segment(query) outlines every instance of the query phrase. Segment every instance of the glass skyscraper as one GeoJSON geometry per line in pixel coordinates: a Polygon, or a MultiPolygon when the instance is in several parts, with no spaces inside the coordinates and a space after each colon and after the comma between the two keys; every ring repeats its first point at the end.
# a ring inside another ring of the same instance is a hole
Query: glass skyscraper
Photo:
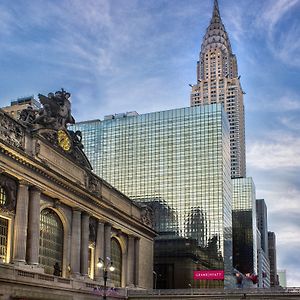
{"type": "MultiPolygon", "coordinates": [[[[232,228],[230,156],[229,125],[226,113],[220,103],[197,107],[189,107],[139,115],[135,113],[120,114],[108,116],[102,121],[98,120],[84,122],[75,124],[72,129],[82,130],[84,149],[94,169],[95,173],[131,198],[144,205],[146,204],[152,208],[155,228],[160,235],[157,240],[155,248],[155,267],[160,276],[158,284],[165,288],[186,288],[190,285],[200,286],[199,282],[193,281],[193,270],[202,269],[222,269],[229,275],[232,267],[232,228]],[[161,255],[168,256],[172,261],[160,260],[161,255]],[[179,264],[185,260],[185,265],[179,264]]],[[[201,284],[213,286],[223,286],[223,282],[219,281],[201,284]]]]}
{"type": "Polygon", "coordinates": [[[232,205],[233,223],[233,263],[234,267],[244,274],[251,273],[257,274],[257,239],[256,234],[257,230],[256,217],[256,195],[254,182],[251,177],[247,178],[237,178],[232,180],[233,184],[233,201],[232,205]]]}

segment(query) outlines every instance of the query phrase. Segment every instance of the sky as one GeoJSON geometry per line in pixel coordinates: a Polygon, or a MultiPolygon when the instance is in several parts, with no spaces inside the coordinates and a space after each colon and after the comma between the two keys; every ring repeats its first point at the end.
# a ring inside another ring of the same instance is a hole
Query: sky
{"type": "MultiPolygon", "coordinates": [[[[9,105],[10,101],[20,97],[48,93],[64,88],[72,94],[72,110],[76,121],[103,119],[104,115],[132,111],[143,113],[189,106],[190,84],[196,84],[196,63],[199,57],[200,46],[212,14],[213,0],[13,0],[0,0],[0,107],[9,105]]],[[[256,186],[256,197],[265,199],[268,209],[268,229],[275,232],[277,237],[277,268],[287,270],[288,286],[300,286],[300,92],[300,0],[219,0],[220,13],[231,42],[233,51],[236,55],[243,89],[246,93],[244,100],[246,123],[247,175],[252,177],[256,186]]]]}

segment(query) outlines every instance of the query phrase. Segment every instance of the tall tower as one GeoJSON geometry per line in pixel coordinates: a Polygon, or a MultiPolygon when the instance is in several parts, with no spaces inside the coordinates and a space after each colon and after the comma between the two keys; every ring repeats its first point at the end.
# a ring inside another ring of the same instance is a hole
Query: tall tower
{"type": "Polygon", "coordinates": [[[144,114],[128,113],[107,116],[102,120],[77,123],[72,126],[72,130],[81,130],[85,152],[93,165],[95,173],[133,200],[150,207],[154,217],[154,226],[159,235],[155,241],[154,256],[155,269],[157,274],[157,288],[187,288],[189,284],[193,287],[222,287],[231,285],[232,263],[232,183],[230,171],[230,158],[229,125],[227,115],[221,104],[197,106],[144,114]],[[225,272],[225,277],[214,281],[193,279],[194,270],[220,270],[225,272]]]}
{"type": "Polygon", "coordinates": [[[230,129],[231,174],[231,178],[246,177],[245,148],[245,120],[244,115],[243,92],[239,78],[236,57],[232,52],[230,41],[227,33],[221,19],[219,10],[218,1],[214,0],[214,6],[211,21],[208,27],[202,43],[199,60],[197,63],[197,84],[193,85],[191,95],[191,106],[196,106],[215,103],[223,103],[229,119],[230,129]]]}

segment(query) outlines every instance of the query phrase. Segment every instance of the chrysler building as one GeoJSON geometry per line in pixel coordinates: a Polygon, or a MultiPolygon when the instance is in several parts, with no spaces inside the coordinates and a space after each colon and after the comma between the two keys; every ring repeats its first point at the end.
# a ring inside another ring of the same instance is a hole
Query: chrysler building
{"type": "Polygon", "coordinates": [[[230,129],[231,177],[234,178],[246,176],[245,149],[245,120],[244,115],[243,92],[240,82],[240,78],[237,65],[236,56],[233,54],[229,38],[221,19],[217,0],[214,0],[213,14],[202,43],[199,60],[197,63],[197,84],[192,85],[191,100],[191,106],[196,106],[215,103],[223,103],[229,119],[230,129]]]}

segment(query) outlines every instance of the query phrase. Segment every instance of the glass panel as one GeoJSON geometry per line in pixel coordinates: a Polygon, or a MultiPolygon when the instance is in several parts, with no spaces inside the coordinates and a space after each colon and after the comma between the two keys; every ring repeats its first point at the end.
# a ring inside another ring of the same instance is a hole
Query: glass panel
{"type": "Polygon", "coordinates": [[[40,225],[40,239],[39,258],[39,262],[42,267],[44,267],[45,273],[54,275],[61,276],[61,272],[63,253],[63,226],[61,221],[57,214],[52,210],[46,209],[41,212],[40,225]],[[58,265],[57,267],[56,262],[58,265]],[[53,266],[56,265],[56,267],[53,266]]]}
{"type": "Polygon", "coordinates": [[[0,218],[0,261],[4,261],[6,260],[7,252],[7,248],[8,230],[8,220],[3,218],[0,218]]]}
{"type": "Polygon", "coordinates": [[[111,262],[112,262],[115,269],[114,271],[110,273],[111,275],[111,280],[117,288],[121,286],[122,262],[122,253],[120,245],[118,241],[114,238],[111,241],[111,262]]]}

